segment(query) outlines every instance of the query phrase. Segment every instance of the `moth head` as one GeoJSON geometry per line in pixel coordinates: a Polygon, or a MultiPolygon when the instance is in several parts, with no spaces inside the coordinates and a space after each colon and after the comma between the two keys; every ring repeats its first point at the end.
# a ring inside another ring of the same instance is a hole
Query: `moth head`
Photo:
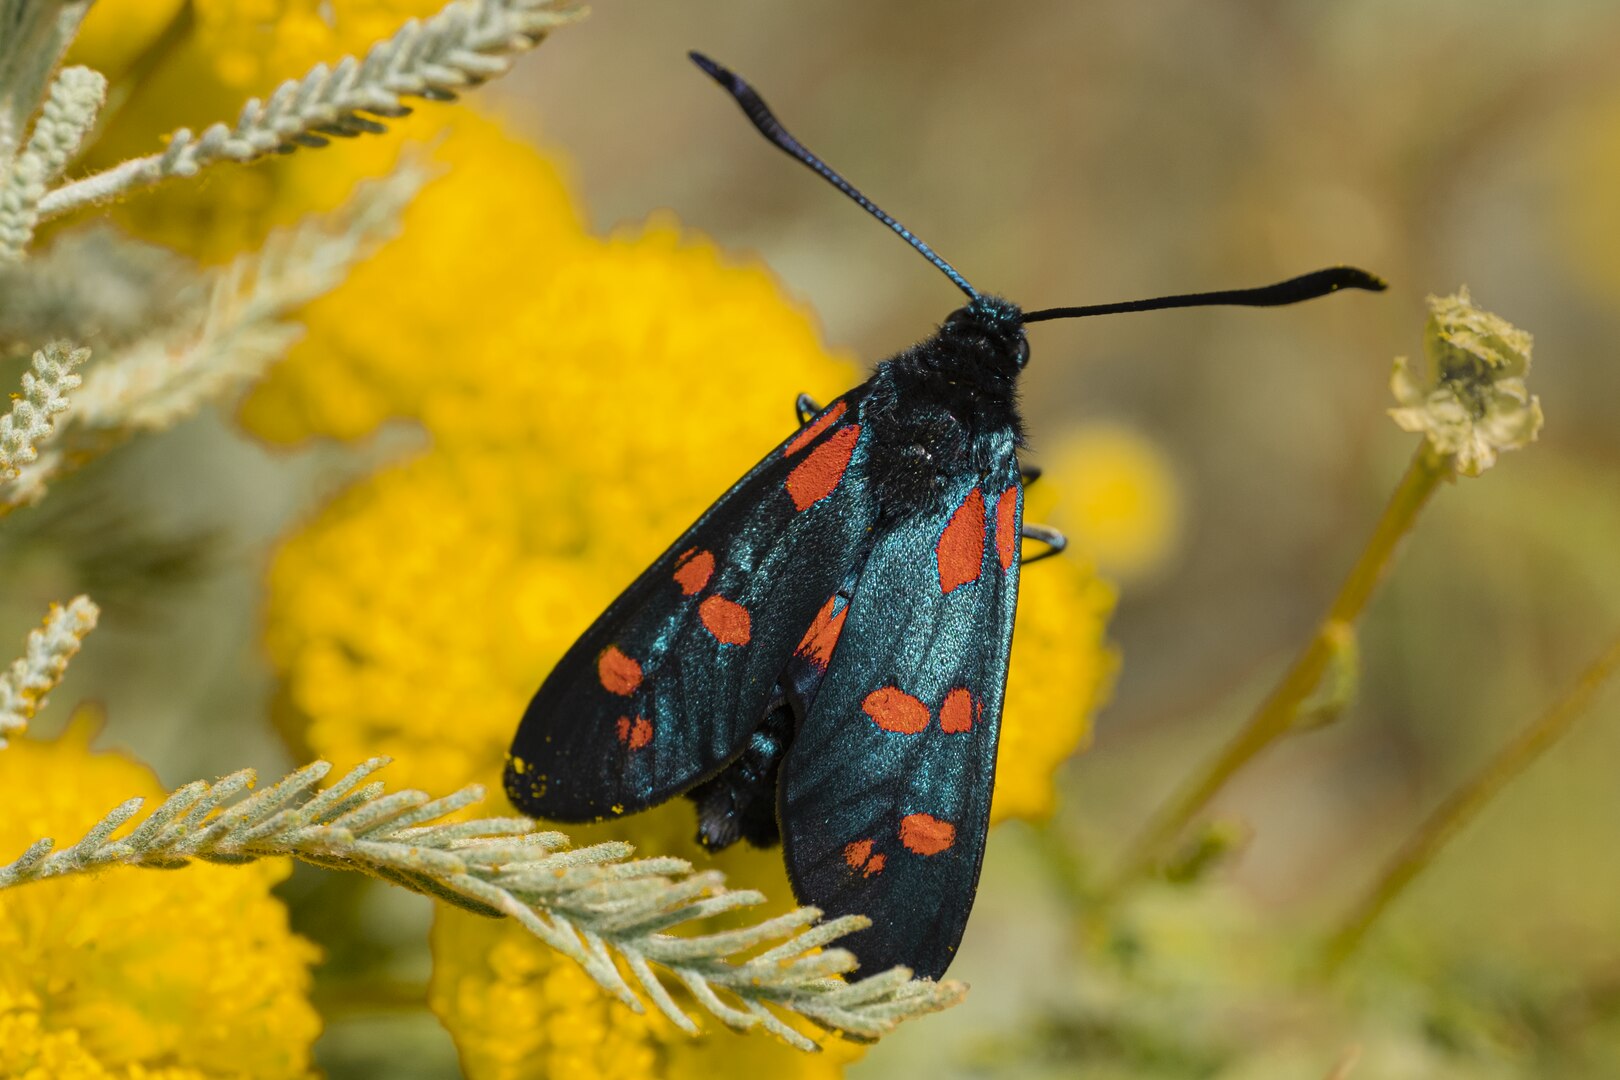
{"type": "Polygon", "coordinates": [[[988,350],[1000,366],[1009,364],[1014,372],[1021,371],[1029,359],[1029,348],[1024,329],[1022,312],[1017,305],[998,297],[979,295],[947,317],[940,334],[947,342],[976,350],[988,350]]]}

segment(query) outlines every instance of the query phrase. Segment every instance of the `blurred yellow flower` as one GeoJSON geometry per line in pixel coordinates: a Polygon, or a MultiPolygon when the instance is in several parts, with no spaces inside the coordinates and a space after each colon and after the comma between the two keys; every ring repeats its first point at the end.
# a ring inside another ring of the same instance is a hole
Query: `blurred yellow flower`
{"type": "Polygon", "coordinates": [[[1052,483],[1058,494],[1052,517],[1082,554],[1094,560],[1099,570],[1110,577],[1125,580],[1139,579],[1160,570],[1174,554],[1180,538],[1181,492],[1173,466],[1158,445],[1136,429],[1112,421],[1081,425],[1059,440],[1052,455],[1042,455],[1047,464],[1044,482],[1052,483]]]}
{"type": "MultiPolygon", "coordinates": [[[[1115,588],[1097,575],[1082,553],[1070,552],[1026,568],[1022,572],[991,812],[991,824],[1013,818],[1040,819],[1052,813],[1057,793],[1052,779],[1060,763],[1089,743],[1093,713],[1108,697],[1118,658],[1106,640],[1106,625],[1116,599],[1115,588]],[[1059,694],[1074,695],[1067,702],[1059,694]]],[[[1049,520],[1054,493],[1044,480],[1026,495],[1026,516],[1033,521],[1049,520]]],[[[1026,544],[1031,554],[1039,548],[1026,544]]]]}
{"type": "Polygon", "coordinates": [[[263,96],[285,79],[298,77],[317,62],[329,63],[346,54],[362,55],[372,43],[392,35],[407,19],[428,17],[446,6],[444,0],[192,0],[196,23],[189,44],[209,60],[220,81],[249,95],[263,96]]]}
{"type": "MultiPolygon", "coordinates": [[[[491,382],[519,377],[533,361],[506,346],[515,311],[548,291],[550,270],[586,244],[583,226],[555,166],[493,122],[465,108],[414,119],[411,139],[438,134],[431,161],[445,172],[421,193],[404,215],[401,235],[384,256],[359,267],[342,288],[306,308],[307,336],[243,403],[243,424],[267,442],[290,443],[315,434],[349,439],[365,436],[390,417],[424,419],[427,412],[486,395],[491,382]],[[501,174],[496,184],[484,170],[501,174]]],[[[335,207],[359,178],[385,174],[407,143],[393,137],[369,141],[370,153],[353,156],[345,146],[341,169],[313,154],[279,163],[272,205],[276,217],[295,216],[290,209],[335,207]]]]}
{"type": "MultiPolygon", "coordinates": [[[[169,874],[134,867],[31,883],[0,891],[0,1077],[284,1078],[310,1075],[309,1053],[320,1024],[306,997],[316,948],[289,931],[285,909],[269,890],[290,872],[286,861],[274,860],[238,867],[198,865],[169,874]]],[[[0,790],[6,793],[6,812],[0,816],[0,860],[9,860],[42,835],[71,843],[123,798],[162,796],[163,790],[149,770],[123,755],[89,751],[92,724],[81,719],[56,741],[17,740],[0,754],[0,790]]]]}
{"type": "Polygon", "coordinates": [[[66,62],[93,67],[112,80],[118,79],[142,53],[152,45],[184,8],[186,0],[99,0],[91,6],[73,42],[66,62]]]}
{"type": "MultiPolygon", "coordinates": [[[[193,0],[188,29],[163,43],[162,61],[129,86],[114,86],[118,119],[91,144],[84,165],[99,169],[153,150],[160,138],[182,125],[197,131],[216,121],[233,122],[250,96],[265,97],[284,80],[301,77],[317,63],[331,64],[346,55],[362,56],[370,45],[396,32],[407,20],[438,12],[445,0],[193,0]]],[[[404,148],[425,155],[437,137],[446,139],[500,137],[498,129],[467,109],[419,101],[412,116],[386,121],[390,134],[336,142],[318,153],[303,152],[242,167],[227,165],[212,170],[204,183],[171,183],[115,206],[114,217],[133,232],[209,262],[221,262],[259,245],[271,229],[339,205],[360,181],[388,173],[404,148]]],[[[102,66],[115,74],[136,60],[156,29],[156,12],[172,0],[154,0],[149,7],[129,0],[103,0],[92,9],[72,59],[102,66]]],[[[450,211],[454,220],[476,218],[481,208],[475,199],[450,211]]],[[[498,205],[503,221],[521,227],[526,215],[498,205]]],[[[557,224],[561,217],[542,208],[538,218],[557,224]]],[[[530,195],[540,196],[546,184],[523,185],[530,195]]],[[[524,238],[549,245],[550,236],[524,238]]],[[[431,272],[429,262],[415,268],[431,272]]]]}

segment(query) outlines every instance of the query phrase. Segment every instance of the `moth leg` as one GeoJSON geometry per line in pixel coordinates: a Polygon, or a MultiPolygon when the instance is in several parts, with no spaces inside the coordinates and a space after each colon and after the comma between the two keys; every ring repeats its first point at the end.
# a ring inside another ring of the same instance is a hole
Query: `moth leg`
{"type": "Polygon", "coordinates": [[[1031,557],[1022,559],[1023,565],[1028,565],[1062,552],[1067,546],[1068,542],[1064,534],[1052,527],[1025,523],[1021,527],[1021,538],[1033,540],[1047,545],[1047,550],[1031,557]]]}
{"type": "Polygon", "coordinates": [[[1031,485],[1043,475],[1043,471],[1040,466],[1027,464],[1020,462],[1019,467],[1019,473],[1025,487],[1031,485]]]}
{"type": "Polygon", "coordinates": [[[797,397],[795,403],[795,411],[801,426],[809,422],[811,418],[821,410],[821,406],[814,401],[808,394],[800,393],[797,397]]]}

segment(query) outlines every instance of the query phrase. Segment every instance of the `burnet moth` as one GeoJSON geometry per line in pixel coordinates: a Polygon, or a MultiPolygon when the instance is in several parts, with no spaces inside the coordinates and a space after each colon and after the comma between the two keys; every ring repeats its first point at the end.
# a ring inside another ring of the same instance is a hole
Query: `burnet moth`
{"type": "Polygon", "coordinates": [[[985,845],[1024,538],[1044,542],[1042,557],[1062,549],[1059,533],[1023,522],[1022,428],[1015,387],[1029,354],[1025,326],[1045,320],[1199,305],[1283,306],[1348,288],[1382,290],[1385,283],[1358,268],[1326,269],[1265,287],[1028,312],[1003,299],[980,293],[953,267],[791,137],[746,81],[695,52],[691,60],[730,93],[759,132],[878,218],[946,275],[969,298],[932,336],[878,365],[870,378],[821,409],[799,398],[800,427],[741,478],[615,600],[563,657],[532,699],[512,744],[504,779],[509,798],[526,813],[561,822],[591,822],[640,811],[683,794],[697,805],[698,841],[715,852],[743,839],[761,847],[781,842],[795,896],[830,915],[865,914],[872,926],[844,940],[867,972],[903,964],[924,978],[942,976],[957,949],[974,897],[985,845]]]}

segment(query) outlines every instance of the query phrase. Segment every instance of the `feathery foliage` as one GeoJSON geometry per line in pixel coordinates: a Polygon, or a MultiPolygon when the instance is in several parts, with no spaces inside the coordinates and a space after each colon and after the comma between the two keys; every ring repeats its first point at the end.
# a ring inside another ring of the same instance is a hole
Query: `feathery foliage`
{"type": "Polygon", "coordinates": [[[126,289],[153,299],[152,311],[168,310],[168,318],[146,327],[145,332],[105,353],[83,376],[70,373],[89,353],[53,345],[34,358],[34,373],[23,376],[24,393],[0,428],[0,513],[42,499],[49,483],[70,460],[79,464],[110,447],[120,435],[163,429],[256,378],[301,335],[301,327],[288,319],[295,310],[340,284],[355,264],[396,232],[401,213],[427,177],[424,169],[407,164],[385,179],[364,185],[345,205],[328,215],[312,215],[291,228],[272,233],[260,251],[239,257],[223,270],[200,274],[134,242],[97,233],[97,242],[73,244],[64,254],[63,276],[90,262],[111,263],[99,272],[121,277],[102,299],[82,302],[47,281],[19,290],[15,307],[0,312],[0,339],[17,335],[5,327],[12,315],[22,324],[105,319],[126,289]],[[67,408],[69,389],[75,409],[63,421],[68,448],[36,453],[35,446],[52,434],[51,417],[67,408]]]}
{"type": "Polygon", "coordinates": [[[46,702],[46,697],[60,681],[72,657],[78,652],[83,640],[95,626],[99,615],[99,608],[85,596],[78,596],[64,606],[53,604],[41,627],[29,632],[23,657],[16,660],[0,676],[0,749],[6,745],[5,735],[22,732],[31,718],[46,702]]]}
{"type": "Polygon", "coordinates": [[[106,94],[107,79],[99,73],[85,67],[69,67],[61,72],[51,86],[42,111],[24,152],[0,177],[0,261],[20,259],[39,218],[39,203],[46,193],[48,184],[58,177],[93,126],[106,94]]]}
{"type": "Polygon", "coordinates": [[[89,355],[89,350],[72,348],[58,341],[33,355],[32,370],[22,376],[22,393],[14,398],[10,410],[0,418],[0,479],[14,480],[24,466],[37,461],[39,445],[55,433],[54,417],[70,408],[68,394],[81,386],[82,378],[73,372],[89,355]]]}
{"type": "Polygon", "coordinates": [[[247,162],[271,153],[327,145],[331,137],[349,137],[386,130],[380,119],[407,115],[406,96],[448,102],[460,91],[507,71],[512,57],[535,46],[550,29],[578,17],[581,10],[558,0],[459,0],[425,21],[411,21],[390,38],[374,46],[362,61],[348,56],[333,66],[317,65],[302,78],[285,82],[265,101],[250,99],[233,125],[217,122],[197,136],[184,127],[173,132],[164,151],[132,160],[54,190],[40,200],[40,214],[45,219],[172,177],[192,176],[205,166],[221,161],[247,162]]]}
{"type": "Polygon", "coordinates": [[[0,872],[0,888],[117,865],[174,868],[196,859],[220,864],[288,855],[318,866],[358,871],[488,916],[513,918],[546,943],[579,963],[605,989],[638,1013],[644,1008],[638,989],[673,1023],[695,1035],[698,1028],[653,968],[664,968],[700,1007],[735,1029],[763,1028],[802,1050],[816,1045],[773,1013],[772,1006],[857,1038],[877,1038],[901,1021],[947,1007],[964,996],[962,984],[914,979],[901,967],[850,984],[837,978],[855,968],[854,956],[831,943],[869,923],[858,916],[819,922],[820,912],[808,907],[737,930],[677,937],[668,930],[764,902],[757,891],[726,891],[719,873],[694,873],[689,863],[675,858],[630,859],[632,847],[613,842],[572,849],[563,833],[537,831],[525,817],[443,822],[484,796],[477,785],[437,800],[420,791],[385,792],[383,784],[367,779],[388,760],[374,757],[323,790],[315,790],[331,766],[316,761],[254,795],[252,770],[180,787],[132,831],[116,836],[142,809],[139,797],[118,805],[72,846],[56,851],[52,839],[40,839],[0,872]]]}
{"type": "Polygon", "coordinates": [[[201,324],[181,348],[161,336],[146,339],[91,369],[76,399],[75,421],[88,428],[129,431],[164,429],[207,402],[255,378],[299,337],[302,328],[286,319],[294,310],[334,288],[360,259],[396,232],[400,215],[426,178],[424,170],[408,165],[382,181],[364,185],[353,199],[331,215],[310,216],[294,227],[272,233],[260,251],[240,257],[212,276],[205,300],[196,313],[201,324]]]}
{"type": "Polygon", "coordinates": [[[0,0],[0,166],[9,163],[22,141],[22,133],[42,97],[63,51],[72,39],[91,4],[91,0],[0,0]]]}

